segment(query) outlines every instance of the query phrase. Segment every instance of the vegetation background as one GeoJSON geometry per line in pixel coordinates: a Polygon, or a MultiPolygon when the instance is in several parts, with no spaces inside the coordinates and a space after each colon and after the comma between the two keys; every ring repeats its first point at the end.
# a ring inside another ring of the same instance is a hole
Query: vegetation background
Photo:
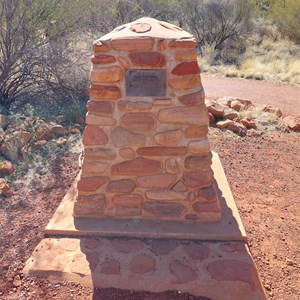
{"type": "Polygon", "coordinates": [[[83,0],[0,0],[0,113],[8,114],[28,110],[28,106],[33,107],[34,113],[47,117],[68,112],[70,117],[84,111],[87,98],[88,80],[92,41],[100,37],[120,24],[129,22],[143,16],[149,16],[177,24],[193,34],[197,38],[198,44],[199,61],[203,72],[211,74],[280,81],[284,81],[293,84],[300,84],[300,1],[296,0],[83,0]]]}

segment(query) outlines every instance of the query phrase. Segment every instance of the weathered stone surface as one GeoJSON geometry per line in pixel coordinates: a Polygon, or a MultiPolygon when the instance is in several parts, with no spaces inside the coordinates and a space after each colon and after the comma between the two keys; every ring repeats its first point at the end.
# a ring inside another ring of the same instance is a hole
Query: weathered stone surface
{"type": "Polygon", "coordinates": [[[212,157],[211,153],[210,153],[206,155],[196,156],[189,156],[185,158],[184,164],[185,168],[189,170],[209,170],[211,166],[212,162],[212,157]]]}
{"type": "Polygon", "coordinates": [[[179,51],[175,53],[175,56],[176,60],[180,61],[183,60],[197,60],[197,52],[194,48],[193,50],[179,51]]]}
{"type": "Polygon", "coordinates": [[[91,85],[89,89],[89,95],[92,99],[93,98],[101,100],[116,100],[120,98],[121,96],[121,92],[119,88],[115,86],[107,86],[91,85]]]}
{"type": "Polygon", "coordinates": [[[209,112],[208,111],[209,119],[209,124],[211,125],[215,123],[216,122],[216,118],[209,112]]]}
{"type": "Polygon", "coordinates": [[[239,118],[239,116],[238,112],[237,112],[233,110],[226,110],[224,113],[223,119],[228,120],[226,119],[230,120],[233,120],[239,118]]]}
{"type": "Polygon", "coordinates": [[[184,250],[187,255],[193,259],[197,260],[201,260],[201,261],[207,258],[208,258],[209,254],[210,254],[210,250],[208,246],[204,244],[201,244],[191,243],[184,246],[183,247],[184,250]]]}
{"type": "Polygon", "coordinates": [[[33,143],[34,147],[34,148],[39,149],[43,147],[47,144],[47,141],[45,140],[39,140],[33,143]]]}
{"type": "Polygon", "coordinates": [[[226,128],[231,124],[235,122],[229,119],[226,120],[217,122],[216,125],[217,128],[222,129],[226,128]]]}
{"type": "Polygon", "coordinates": [[[144,245],[143,244],[140,240],[132,239],[114,239],[112,240],[111,241],[112,249],[115,251],[125,253],[129,253],[136,252],[142,249],[143,249],[144,245]]]}
{"type": "Polygon", "coordinates": [[[178,192],[186,192],[187,190],[187,188],[182,180],[179,180],[172,188],[173,191],[178,192]]]}
{"type": "Polygon", "coordinates": [[[115,146],[119,147],[126,146],[141,146],[145,145],[145,135],[138,133],[132,132],[121,127],[118,127],[112,130],[111,137],[113,142],[115,146]]]}
{"type": "Polygon", "coordinates": [[[161,51],[165,51],[167,47],[166,45],[166,41],[164,39],[162,40],[157,41],[157,50],[163,52],[161,51]]]}
{"type": "Polygon", "coordinates": [[[105,172],[109,165],[109,163],[105,162],[98,162],[96,161],[92,162],[84,161],[83,165],[82,166],[82,172],[84,176],[85,172],[87,174],[94,174],[94,176],[101,175],[101,173],[105,172]]]}
{"type": "Polygon", "coordinates": [[[156,202],[150,201],[145,201],[142,206],[145,211],[154,215],[167,218],[176,217],[178,217],[182,215],[186,210],[185,206],[182,205],[175,202],[163,201],[154,201],[156,202]]]}
{"type": "Polygon", "coordinates": [[[140,216],[142,213],[142,211],[140,207],[126,206],[117,206],[116,209],[116,213],[115,211],[116,216],[121,217],[129,217],[140,216]]]}
{"type": "Polygon", "coordinates": [[[182,130],[170,130],[162,132],[161,132],[154,135],[154,138],[157,144],[160,145],[178,145],[179,142],[182,136],[182,130]]]}
{"type": "Polygon", "coordinates": [[[114,56],[103,54],[98,55],[100,54],[96,55],[98,56],[93,56],[91,60],[93,64],[97,65],[100,64],[105,64],[114,63],[116,60],[114,56]]]}
{"type": "Polygon", "coordinates": [[[234,100],[230,103],[230,107],[235,110],[238,111],[244,110],[245,109],[245,105],[241,102],[238,100],[234,100]]]}
{"type": "Polygon", "coordinates": [[[86,196],[84,200],[81,199],[80,201],[75,201],[74,206],[73,212],[75,216],[78,215],[83,215],[81,216],[88,215],[101,215],[103,214],[103,210],[105,203],[105,198],[96,199],[93,195],[93,197],[87,197],[86,196]]]}
{"type": "Polygon", "coordinates": [[[85,160],[88,161],[107,160],[112,160],[116,158],[116,153],[113,149],[97,148],[86,148],[85,151],[85,160]]]}
{"type": "Polygon", "coordinates": [[[179,64],[172,70],[172,74],[175,75],[180,76],[192,74],[198,74],[200,71],[200,69],[198,65],[197,61],[192,61],[190,62],[183,62],[179,64]]]}
{"type": "Polygon", "coordinates": [[[130,147],[126,147],[124,148],[123,148],[119,150],[119,154],[122,158],[127,159],[133,159],[135,156],[136,155],[134,149],[130,147]]]}
{"type": "Polygon", "coordinates": [[[167,200],[165,201],[174,200],[185,200],[186,198],[186,196],[184,195],[171,190],[165,189],[157,189],[153,190],[147,190],[146,193],[146,197],[151,200],[167,200]]]}
{"type": "Polygon", "coordinates": [[[157,174],[155,175],[151,175],[138,177],[136,180],[137,184],[142,187],[147,188],[168,188],[176,179],[176,175],[172,174],[157,174]]]}
{"type": "Polygon", "coordinates": [[[158,118],[161,123],[179,124],[196,125],[200,126],[203,125],[208,125],[208,116],[206,108],[204,104],[202,105],[197,106],[179,107],[175,107],[167,108],[160,110],[159,115],[158,113],[158,118]]]}
{"type": "Polygon", "coordinates": [[[203,88],[199,91],[194,93],[183,95],[179,97],[178,98],[180,102],[184,105],[188,106],[192,106],[205,103],[204,102],[205,96],[203,88]]]}
{"type": "Polygon", "coordinates": [[[282,113],[280,109],[278,108],[267,105],[263,105],[262,108],[263,112],[266,112],[275,114],[277,117],[281,117],[282,115],[282,113]]]}
{"type": "Polygon", "coordinates": [[[88,101],[86,106],[89,112],[96,114],[103,114],[112,115],[114,111],[114,106],[116,105],[112,102],[108,101],[88,101]]]}
{"type": "Polygon", "coordinates": [[[107,258],[101,265],[101,267],[100,272],[107,275],[116,275],[120,274],[120,262],[114,259],[107,258]]]}
{"type": "Polygon", "coordinates": [[[178,242],[175,240],[152,240],[151,246],[151,250],[154,254],[159,255],[163,254],[167,254],[176,249],[178,242]]]}
{"type": "Polygon", "coordinates": [[[135,189],[136,185],[131,179],[121,179],[119,180],[114,180],[110,181],[107,187],[107,190],[105,190],[109,193],[131,193],[135,189]]]}
{"type": "Polygon", "coordinates": [[[155,116],[153,114],[149,113],[128,113],[123,116],[121,120],[123,126],[128,129],[144,131],[150,130],[155,128],[156,122],[155,116]]]}
{"type": "Polygon", "coordinates": [[[110,48],[107,44],[103,43],[99,40],[95,40],[97,41],[94,41],[93,45],[92,49],[93,47],[93,52],[107,52],[110,48]]]}
{"type": "Polygon", "coordinates": [[[129,55],[129,57],[134,65],[139,66],[162,67],[165,65],[165,56],[158,52],[131,52],[129,55]]]}
{"type": "Polygon", "coordinates": [[[100,83],[104,83],[117,82],[123,79],[123,71],[120,67],[116,66],[111,66],[113,67],[94,69],[92,70],[90,76],[90,80],[93,82],[100,83]]]}
{"type": "Polygon", "coordinates": [[[210,146],[209,142],[207,138],[199,140],[195,140],[188,143],[188,146],[191,153],[196,154],[204,154],[210,152],[210,146]]]}
{"type": "Polygon", "coordinates": [[[204,154],[210,152],[210,147],[209,142],[207,138],[199,140],[195,140],[188,143],[188,146],[191,153],[196,154],[204,154]]]}
{"type": "Polygon", "coordinates": [[[245,282],[249,284],[253,284],[253,273],[254,275],[253,265],[247,263],[242,261],[227,259],[219,259],[221,260],[216,260],[209,263],[207,268],[209,273],[211,274],[211,278],[215,280],[222,281],[241,281],[245,282]]]}
{"type": "Polygon", "coordinates": [[[80,248],[81,246],[84,250],[85,251],[90,251],[95,249],[98,248],[104,244],[101,241],[101,240],[93,238],[83,238],[81,239],[80,248]]]}
{"type": "Polygon", "coordinates": [[[127,101],[123,100],[118,102],[118,106],[119,110],[124,111],[150,111],[152,107],[152,104],[148,102],[138,101],[127,101]]]}
{"type": "Polygon", "coordinates": [[[169,268],[172,274],[174,274],[178,283],[184,283],[192,281],[196,279],[197,278],[197,274],[195,270],[193,270],[190,266],[186,265],[181,262],[177,261],[173,261],[175,262],[170,263],[169,268]]]}
{"type": "Polygon", "coordinates": [[[240,252],[238,251],[245,252],[247,251],[246,246],[243,242],[226,242],[224,243],[220,243],[219,245],[219,249],[224,252],[227,253],[240,252]]]}
{"type": "Polygon", "coordinates": [[[150,256],[145,254],[141,254],[133,258],[130,264],[130,271],[135,274],[140,274],[140,275],[153,273],[155,271],[156,263],[155,259],[154,258],[150,256]]]}
{"type": "Polygon", "coordinates": [[[56,140],[56,144],[59,146],[62,146],[67,144],[67,139],[62,137],[60,137],[56,140]]]}
{"type": "Polygon", "coordinates": [[[204,125],[206,126],[191,126],[187,127],[184,131],[184,134],[186,138],[203,138],[207,136],[208,132],[208,126],[204,125]]]}
{"type": "Polygon", "coordinates": [[[179,39],[177,40],[173,40],[169,43],[169,47],[174,48],[195,48],[196,46],[196,40],[194,39],[179,39]]]}
{"type": "Polygon", "coordinates": [[[105,176],[97,176],[99,177],[83,178],[82,178],[78,181],[77,186],[78,190],[86,192],[92,192],[96,191],[107,182],[109,178],[105,176]]]}
{"type": "Polygon", "coordinates": [[[150,50],[153,48],[154,44],[154,39],[150,37],[138,37],[138,36],[134,38],[128,38],[112,39],[111,42],[111,47],[116,50],[123,51],[137,51],[150,50]]]}
{"type": "Polygon", "coordinates": [[[171,159],[167,159],[165,163],[166,169],[167,172],[169,173],[173,173],[175,174],[180,172],[181,170],[180,171],[180,166],[179,162],[175,159],[173,158],[169,158],[171,159]]]}
{"type": "Polygon", "coordinates": [[[216,118],[223,118],[224,114],[224,107],[216,102],[214,102],[207,105],[208,112],[209,112],[216,118]]]}
{"type": "Polygon", "coordinates": [[[161,162],[140,157],[135,159],[128,161],[123,162],[113,165],[111,169],[113,175],[147,175],[156,174],[161,172],[161,162]]]}
{"type": "Polygon", "coordinates": [[[152,27],[150,24],[146,23],[137,23],[133,24],[130,28],[131,31],[138,33],[144,33],[150,31],[152,27]]]}
{"type": "Polygon", "coordinates": [[[155,99],[153,103],[153,106],[170,106],[172,104],[172,100],[170,99],[155,99]]]}
{"type": "Polygon", "coordinates": [[[188,75],[180,77],[169,79],[169,81],[168,82],[171,87],[178,90],[184,90],[188,89],[193,88],[200,85],[201,83],[201,79],[199,74],[195,75],[188,75]]]}
{"type": "Polygon", "coordinates": [[[9,185],[4,178],[0,178],[0,194],[7,197],[12,196],[14,194],[12,190],[11,190],[9,185]]]}
{"type": "Polygon", "coordinates": [[[83,133],[82,143],[85,145],[105,145],[108,143],[108,139],[106,135],[103,130],[96,126],[93,126],[87,125],[84,130],[83,133]]]}
{"type": "Polygon", "coordinates": [[[245,118],[241,119],[240,123],[244,125],[247,129],[256,129],[257,127],[255,121],[252,120],[248,118],[245,118]]]}
{"type": "Polygon", "coordinates": [[[86,116],[86,124],[90,125],[101,126],[112,126],[116,125],[117,121],[116,119],[109,117],[105,116],[101,116],[93,114],[89,112],[88,112],[86,116]]]}
{"type": "Polygon", "coordinates": [[[198,199],[202,202],[212,201],[212,202],[216,200],[216,192],[213,186],[211,185],[212,186],[204,187],[202,188],[197,190],[197,199],[198,199]]]}
{"type": "Polygon", "coordinates": [[[193,187],[208,186],[211,184],[212,180],[212,172],[210,171],[202,171],[204,172],[198,171],[192,171],[190,172],[184,172],[183,175],[183,180],[186,185],[190,187],[193,187]]]}
{"type": "Polygon", "coordinates": [[[193,207],[196,212],[218,212],[220,211],[220,207],[217,201],[213,202],[202,202],[198,201],[194,203],[193,202],[193,207]]]}
{"type": "Polygon", "coordinates": [[[112,197],[112,199],[113,203],[114,203],[121,206],[130,206],[139,207],[143,201],[143,197],[137,194],[119,194],[121,195],[116,195],[112,197]]]}
{"type": "Polygon", "coordinates": [[[61,125],[55,124],[51,126],[51,130],[53,134],[60,135],[64,135],[68,133],[68,130],[61,125]]]}
{"type": "Polygon", "coordinates": [[[119,57],[118,59],[124,70],[130,69],[129,68],[130,66],[128,61],[124,58],[123,57],[119,57]]]}
{"type": "Polygon", "coordinates": [[[137,154],[143,156],[183,156],[187,154],[187,147],[145,147],[137,149],[137,154]]]}
{"type": "Polygon", "coordinates": [[[194,221],[199,219],[199,216],[197,214],[189,213],[185,215],[184,218],[189,221],[194,221]]]}
{"type": "Polygon", "coordinates": [[[227,126],[227,129],[242,136],[244,136],[246,133],[246,128],[243,124],[236,122],[232,123],[227,126]]]}
{"type": "Polygon", "coordinates": [[[15,170],[15,165],[10,162],[10,161],[5,160],[0,163],[0,176],[4,176],[13,174],[13,173],[15,170]]]}
{"type": "Polygon", "coordinates": [[[290,129],[290,130],[295,131],[300,131],[300,116],[292,115],[286,116],[283,120],[284,125],[290,129]]]}

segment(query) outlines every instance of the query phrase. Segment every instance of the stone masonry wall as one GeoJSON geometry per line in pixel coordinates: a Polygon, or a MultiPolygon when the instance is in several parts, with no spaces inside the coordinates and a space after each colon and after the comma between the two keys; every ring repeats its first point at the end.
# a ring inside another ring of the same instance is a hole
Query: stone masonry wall
{"type": "Polygon", "coordinates": [[[87,104],[86,127],[83,134],[84,158],[80,180],[78,184],[78,194],[74,207],[74,216],[126,218],[140,218],[161,220],[200,221],[218,221],[220,217],[220,206],[213,185],[213,173],[211,169],[211,155],[209,142],[207,138],[208,126],[208,115],[204,100],[204,92],[201,84],[200,71],[197,61],[196,43],[192,36],[174,25],[148,18],[144,18],[130,24],[122,25],[107,36],[94,42],[92,62],[93,66],[90,77],[92,83],[89,90],[90,99],[87,104]],[[125,72],[131,69],[143,69],[166,70],[167,78],[166,97],[126,97],[125,72]]]}

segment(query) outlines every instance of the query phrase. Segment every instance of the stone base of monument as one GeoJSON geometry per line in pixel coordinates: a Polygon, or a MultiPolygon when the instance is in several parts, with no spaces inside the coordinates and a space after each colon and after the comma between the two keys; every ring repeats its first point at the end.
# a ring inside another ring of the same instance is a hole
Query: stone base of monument
{"type": "Polygon", "coordinates": [[[209,223],[136,220],[117,220],[82,218],[74,220],[72,213],[76,191],[75,184],[71,187],[45,230],[46,239],[42,240],[26,263],[24,272],[30,275],[55,281],[66,280],[101,288],[106,288],[110,287],[124,289],[158,292],[169,290],[176,290],[189,293],[196,296],[204,296],[214,300],[238,299],[249,300],[256,300],[266,299],[256,268],[246,243],[246,235],[218,156],[214,154],[212,168],[214,172],[215,186],[222,209],[222,222],[209,223]]]}

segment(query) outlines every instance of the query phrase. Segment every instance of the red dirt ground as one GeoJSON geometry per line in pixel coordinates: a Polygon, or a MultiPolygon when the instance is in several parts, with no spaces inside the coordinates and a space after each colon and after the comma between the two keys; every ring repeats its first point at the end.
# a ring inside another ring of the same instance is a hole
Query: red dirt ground
{"type": "MultiPolygon", "coordinates": [[[[300,300],[300,252],[299,248],[300,212],[299,200],[300,176],[300,133],[266,132],[260,137],[239,137],[230,132],[223,132],[211,127],[209,136],[213,150],[219,154],[227,177],[249,238],[249,245],[264,286],[271,300],[300,300]]],[[[77,155],[67,152],[65,155],[50,159],[50,166],[46,171],[42,168],[35,173],[29,185],[13,184],[18,179],[28,180],[29,173],[25,170],[17,172],[11,177],[11,186],[15,191],[15,196],[8,198],[0,198],[0,299],[49,299],[53,300],[78,299],[83,300],[92,299],[115,300],[120,299],[131,300],[204,299],[174,291],[160,294],[126,291],[114,289],[95,289],[72,283],[54,283],[25,276],[22,272],[22,268],[36,246],[43,237],[43,230],[78,172],[77,155]]],[[[300,106],[294,102],[282,101],[280,97],[274,97],[267,91],[270,84],[256,81],[248,83],[253,88],[240,95],[234,92],[241,88],[240,80],[220,80],[215,78],[210,82],[224,82],[225,86],[217,84],[216,92],[225,94],[210,94],[209,79],[204,78],[204,84],[207,96],[236,96],[249,99],[258,104],[270,104],[278,107],[286,113],[295,113],[296,109],[289,110],[294,106],[300,111],[300,106]],[[251,97],[254,90],[266,93],[263,98],[251,97]]],[[[282,94],[291,94],[291,101],[297,97],[299,90],[292,87],[284,86],[289,89],[282,94]]]]}

